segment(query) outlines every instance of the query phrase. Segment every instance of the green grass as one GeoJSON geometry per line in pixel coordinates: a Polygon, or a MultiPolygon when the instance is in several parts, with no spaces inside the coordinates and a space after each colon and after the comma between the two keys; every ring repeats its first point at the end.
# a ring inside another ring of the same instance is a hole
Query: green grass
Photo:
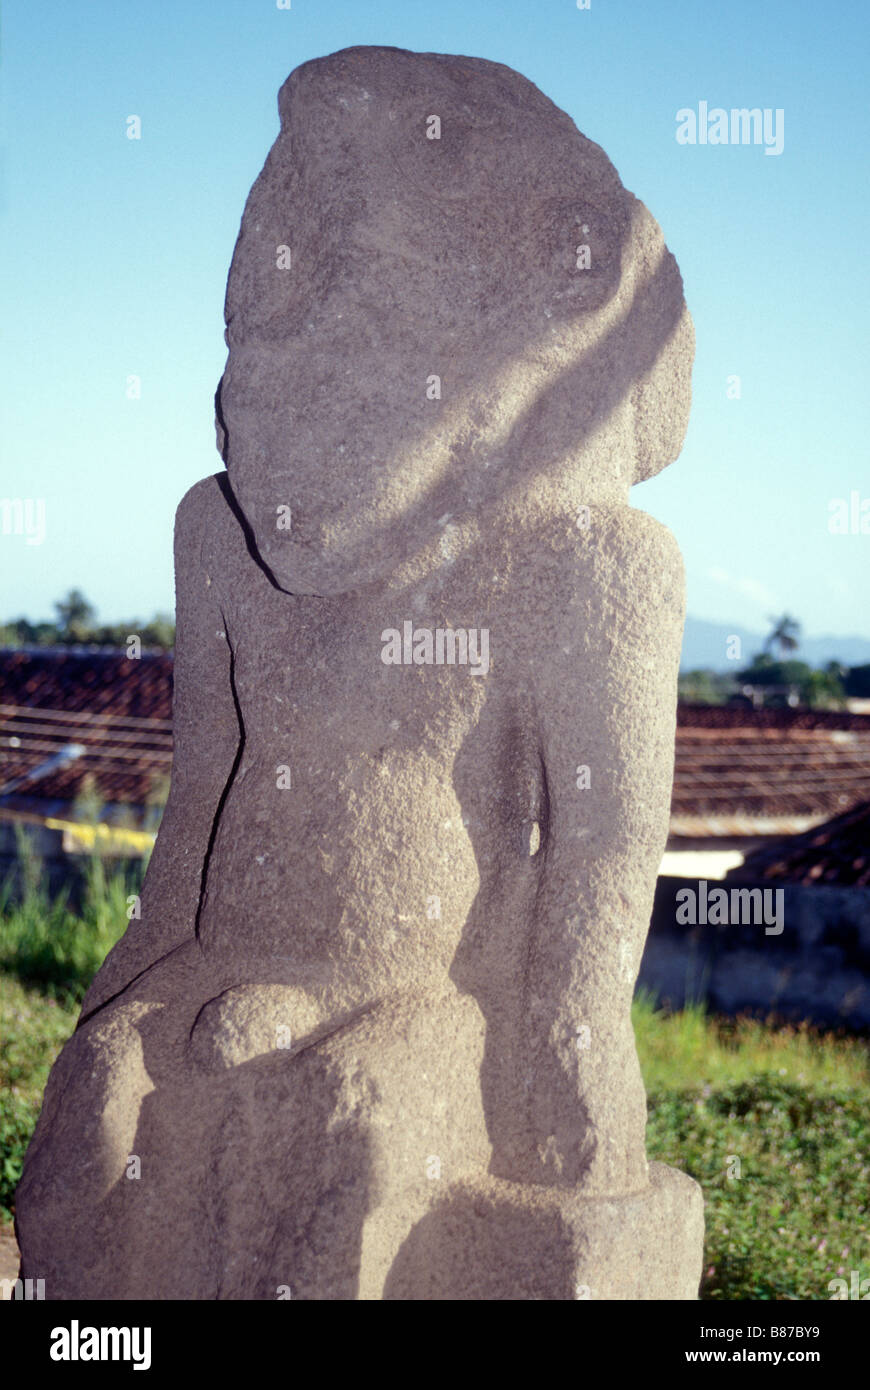
{"type": "Polygon", "coordinates": [[[79,1006],[95,971],[127,926],[127,897],[139,888],[143,871],[120,865],[107,872],[105,864],[97,855],[88,860],[80,913],[71,912],[64,894],[51,900],[46,890],[43,867],[23,834],[19,838],[19,860],[24,886],[20,901],[14,901],[10,877],[0,887],[0,1221],[10,1219],[14,1194],[26,1149],[40,1110],[42,1093],[52,1063],[75,1025],[79,1006]]]}
{"type": "MultiPolygon", "coordinates": [[[[657,1009],[649,997],[639,996],[633,1010],[640,1059],[649,1096],[648,1154],[691,1174],[704,1188],[707,1230],[703,1299],[828,1299],[833,1277],[870,1279],[870,1201],[870,1051],[865,1040],[751,1021],[711,1018],[698,1006],[671,1015],[657,1009]]],[[[16,907],[7,892],[0,900],[0,1220],[11,1215],[14,1190],[50,1066],[75,1024],[78,1006],[94,971],[126,925],[127,895],[136,891],[136,881],[119,872],[107,875],[98,859],[91,864],[81,915],[74,915],[63,901],[48,901],[36,863],[29,864],[25,901],[16,907]]]]}
{"type": "Polygon", "coordinates": [[[83,898],[79,913],[71,911],[65,893],[51,900],[46,889],[43,867],[24,836],[19,836],[19,857],[24,887],[19,902],[13,899],[11,876],[0,886],[0,970],[36,987],[59,1003],[68,1005],[80,1003],[94,974],[127,925],[128,895],[138,892],[143,870],[120,864],[107,873],[105,862],[96,854],[86,860],[83,898]]]}
{"type": "Polygon", "coordinates": [[[675,1015],[660,1011],[649,993],[639,992],[633,1003],[633,1021],[647,1092],[676,1091],[705,1087],[726,1087],[761,1076],[772,1076],[816,1090],[832,1090],[867,1087],[870,1077],[870,1050],[867,1040],[847,1035],[826,1034],[808,1026],[788,1027],[743,1017],[738,1019],[710,1018],[702,1005],[689,1006],[675,1015]]]}
{"type": "Polygon", "coordinates": [[[75,1026],[78,1007],[69,1003],[65,1006],[36,988],[25,986],[13,976],[2,972],[0,976],[0,1220],[11,1220],[14,1191],[20,1176],[24,1154],[40,1110],[42,1094],[52,1063],[75,1026]]]}
{"type": "Polygon", "coordinates": [[[703,1187],[706,1211],[706,1238],[702,1298],[714,1300],[830,1299],[832,1278],[870,1278],[870,1097],[867,1041],[744,1020],[711,1019],[697,1006],[671,1016],[656,1011],[650,998],[640,997],[634,1005],[635,1029],[649,1099],[648,1156],[689,1172],[703,1187]]]}

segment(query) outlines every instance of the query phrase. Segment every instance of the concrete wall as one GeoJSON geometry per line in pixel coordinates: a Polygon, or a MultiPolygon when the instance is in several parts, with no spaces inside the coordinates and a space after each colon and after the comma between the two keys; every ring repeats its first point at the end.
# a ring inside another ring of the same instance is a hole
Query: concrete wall
{"type": "MultiPolygon", "coordinates": [[[[677,1008],[690,998],[704,999],[711,1010],[731,1015],[745,1011],[764,1016],[772,1012],[794,1021],[806,1019],[820,1026],[870,1030],[870,889],[783,885],[781,934],[767,934],[764,926],[741,923],[680,925],[676,919],[679,906],[685,915],[686,896],[677,897],[683,888],[699,893],[699,880],[659,877],[650,931],[638,982],[677,1008]]],[[[728,881],[709,881],[706,890],[761,887],[770,890],[777,884],[733,884],[728,881]]]]}
{"type": "MultiPolygon", "coordinates": [[[[677,921],[678,906],[687,900],[676,895],[687,888],[699,894],[699,879],[659,877],[653,914],[638,983],[677,1009],[689,999],[704,999],[712,1011],[733,1015],[746,1010],[763,1016],[773,1012],[795,1021],[806,1019],[822,1026],[870,1030],[870,889],[788,885],[783,888],[783,931],[767,935],[764,924],[682,925],[677,921]]],[[[80,901],[85,869],[84,856],[63,853],[61,832],[30,826],[27,831],[43,861],[51,894],[67,887],[73,907],[80,901]]],[[[20,881],[12,825],[0,824],[0,879],[12,872],[15,893],[20,881]]],[[[715,888],[776,887],[709,880],[708,896],[715,888]]]]}

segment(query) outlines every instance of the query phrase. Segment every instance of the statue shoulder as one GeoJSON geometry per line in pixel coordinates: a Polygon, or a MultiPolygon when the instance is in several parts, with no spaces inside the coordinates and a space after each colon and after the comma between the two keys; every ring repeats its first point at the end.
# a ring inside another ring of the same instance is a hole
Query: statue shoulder
{"type": "Polygon", "coordinates": [[[176,511],[175,528],[176,560],[194,559],[213,579],[237,563],[243,563],[249,558],[243,522],[229,486],[226,473],[222,472],[198,481],[183,496],[176,511]]]}

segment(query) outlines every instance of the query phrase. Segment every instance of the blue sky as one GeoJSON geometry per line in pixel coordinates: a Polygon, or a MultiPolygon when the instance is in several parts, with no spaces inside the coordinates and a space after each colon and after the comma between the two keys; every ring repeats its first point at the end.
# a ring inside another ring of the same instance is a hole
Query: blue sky
{"type": "Polygon", "coordinates": [[[870,135],[866,84],[870,6],[859,0],[828,6],[803,0],[735,0],[724,6],[689,0],[595,0],[582,12],[573,0],[394,0],[294,0],[287,11],[271,0],[91,0],[84,4],[7,0],[2,9],[2,219],[0,497],[45,499],[47,536],[40,546],[17,534],[0,535],[0,616],[51,617],[53,600],[73,585],[84,589],[106,622],[173,609],[171,528],[177,502],[192,482],[222,467],[214,448],[213,393],[225,359],[222,312],[226,276],[245,197],[278,130],[276,91],[296,64],[359,42],[469,54],[509,63],[530,78],[608,152],[626,185],[654,212],[681,267],[697,335],[693,413],[683,454],[665,473],[633,490],[633,502],[671,526],[686,558],[690,615],[760,630],[771,613],[789,609],[812,635],[869,635],[870,535],[829,533],[829,503],[836,498],[870,498],[866,153],[870,135]],[[702,101],[712,106],[783,108],[784,150],[769,157],[760,146],[678,145],[676,112],[702,101]],[[142,140],[126,139],[126,117],[142,117],[142,140]],[[141,400],[126,399],[127,375],[141,377],[141,400]],[[740,400],[725,393],[731,375],[740,376],[740,400]]]}

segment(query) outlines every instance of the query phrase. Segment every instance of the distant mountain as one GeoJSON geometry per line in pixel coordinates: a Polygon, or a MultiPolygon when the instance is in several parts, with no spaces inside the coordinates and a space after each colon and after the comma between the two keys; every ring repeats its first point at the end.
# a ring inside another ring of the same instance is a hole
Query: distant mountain
{"type": "MultiPolygon", "coordinates": [[[[725,672],[733,671],[750,662],[752,657],[762,649],[767,634],[687,617],[685,627],[680,670],[686,671],[704,668],[725,672]],[[726,654],[728,637],[740,636],[742,647],[741,661],[729,660],[726,654]]],[[[796,651],[788,655],[814,666],[823,666],[827,661],[837,660],[848,666],[870,664],[870,639],[854,636],[850,637],[814,637],[802,638],[796,651]]]]}

